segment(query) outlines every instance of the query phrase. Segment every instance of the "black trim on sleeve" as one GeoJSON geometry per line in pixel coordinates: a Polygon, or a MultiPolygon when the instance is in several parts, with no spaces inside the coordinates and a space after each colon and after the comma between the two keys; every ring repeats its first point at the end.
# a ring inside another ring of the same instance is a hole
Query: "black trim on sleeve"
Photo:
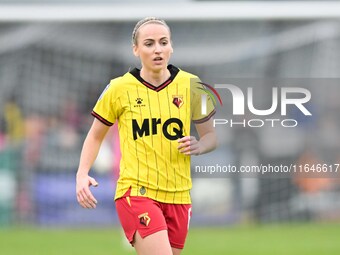
{"type": "Polygon", "coordinates": [[[104,124],[108,126],[113,126],[111,125],[115,124],[108,121],[95,112],[93,110],[91,113],[92,117],[93,116],[97,119],[104,124]]]}
{"type": "Polygon", "coordinates": [[[209,115],[201,119],[197,120],[194,120],[192,121],[196,124],[200,124],[205,122],[209,120],[216,112],[215,108],[209,115]]]}

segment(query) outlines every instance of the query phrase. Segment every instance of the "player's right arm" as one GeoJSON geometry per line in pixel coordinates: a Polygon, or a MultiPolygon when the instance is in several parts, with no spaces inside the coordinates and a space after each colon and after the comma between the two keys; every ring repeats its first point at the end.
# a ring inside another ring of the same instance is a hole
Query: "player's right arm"
{"type": "Polygon", "coordinates": [[[95,179],[89,176],[89,172],[98,154],[101,145],[110,127],[102,123],[102,122],[95,118],[91,127],[84,142],[81,154],[80,159],[79,165],[76,177],[76,191],[78,203],[84,208],[96,208],[97,201],[91,192],[89,188],[91,185],[95,186],[99,185],[98,184],[95,179]]]}

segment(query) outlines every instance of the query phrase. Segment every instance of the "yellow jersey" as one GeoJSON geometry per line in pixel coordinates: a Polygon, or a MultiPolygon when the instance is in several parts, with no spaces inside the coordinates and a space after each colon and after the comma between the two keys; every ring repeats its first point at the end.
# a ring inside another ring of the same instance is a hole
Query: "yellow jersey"
{"type": "Polygon", "coordinates": [[[201,96],[204,91],[196,88],[202,87],[197,76],[183,71],[170,64],[168,68],[171,74],[170,78],[161,85],[156,87],[142,79],[140,75],[140,70],[136,68],[122,76],[112,80],[103,92],[92,111],[92,115],[106,125],[111,126],[117,119],[120,141],[121,156],[120,172],[117,184],[115,199],[121,198],[131,187],[131,196],[144,196],[160,202],[178,204],[191,204],[190,191],[192,184],[190,174],[190,157],[178,152],[178,139],[190,135],[191,121],[201,123],[211,118],[215,112],[215,108],[209,97],[204,115],[201,110],[201,96]]]}

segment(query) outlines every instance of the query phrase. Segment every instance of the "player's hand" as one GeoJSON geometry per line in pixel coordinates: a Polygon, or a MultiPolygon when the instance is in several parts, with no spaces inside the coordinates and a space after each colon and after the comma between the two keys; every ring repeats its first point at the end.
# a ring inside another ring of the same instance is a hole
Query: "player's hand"
{"type": "Polygon", "coordinates": [[[186,136],[184,137],[179,139],[178,141],[179,145],[178,148],[180,152],[186,155],[200,155],[201,153],[199,141],[196,140],[196,137],[192,136],[186,136]]]}
{"type": "Polygon", "coordinates": [[[90,190],[89,186],[94,186],[94,187],[98,186],[98,185],[97,181],[93,178],[87,175],[83,175],[85,176],[77,176],[76,181],[76,188],[77,200],[80,205],[84,208],[96,208],[97,201],[90,190]]]}

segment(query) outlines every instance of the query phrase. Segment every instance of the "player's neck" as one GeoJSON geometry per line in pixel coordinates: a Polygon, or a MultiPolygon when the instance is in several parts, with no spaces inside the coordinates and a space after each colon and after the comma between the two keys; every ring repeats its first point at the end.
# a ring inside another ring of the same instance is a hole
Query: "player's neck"
{"type": "Polygon", "coordinates": [[[161,70],[157,72],[146,70],[143,67],[140,72],[140,76],[146,81],[151,84],[157,87],[164,83],[165,81],[169,79],[170,75],[171,75],[169,69],[161,70]]]}

